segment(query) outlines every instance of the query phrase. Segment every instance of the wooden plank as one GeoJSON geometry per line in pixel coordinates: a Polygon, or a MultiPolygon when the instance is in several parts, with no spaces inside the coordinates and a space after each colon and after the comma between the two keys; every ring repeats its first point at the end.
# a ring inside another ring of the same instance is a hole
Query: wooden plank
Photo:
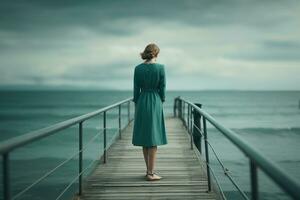
{"type": "Polygon", "coordinates": [[[168,141],[167,145],[158,146],[156,165],[155,171],[164,178],[158,181],[146,181],[145,176],[145,172],[146,168],[142,152],[142,147],[133,146],[131,142],[132,138],[133,121],[122,133],[122,139],[115,142],[108,151],[107,164],[100,163],[85,181],[83,187],[83,196],[79,199],[88,200],[95,200],[102,199],[113,200],[118,199],[122,200],[149,199],[153,200],[170,199],[216,199],[217,195],[213,192],[207,192],[207,179],[205,170],[203,170],[201,161],[195,151],[190,149],[190,139],[186,130],[179,119],[171,117],[166,118],[166,126],[168,141]]]}

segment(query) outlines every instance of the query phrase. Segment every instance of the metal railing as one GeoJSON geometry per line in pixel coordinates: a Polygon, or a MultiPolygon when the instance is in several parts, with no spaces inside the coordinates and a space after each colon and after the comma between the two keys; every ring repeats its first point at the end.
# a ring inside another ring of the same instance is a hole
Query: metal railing
{"type": "Polygon", "coordinates": [[[78,155],[79,155],[78,163],[79,169],[78,174],[67,186],[58,196],[56,199],[60,199],[60,198],[72,185],[78,178],[78,196],[82,195],[82,193],[83,173],[89,168],[97,161],[102,159],[105,164],[107,161],[107,151],[111,144],[112,145],[118,135],[121,140],[122,125],[121,114],[122,107],[120,106],[127,105],[127,116],[128,120],[124,128],[124,130],[133,119],[134,118],[130,118],[130,104],[133,98],[128,98],[121,101],[98,110],[64,121],[45,128],[41,129],[18,136],[0,143],[0,154],[2,155],[3,190],[3,194],[4,200],[16,199],[21,196],[29,190],[35,185],[43,180],[59,168],[78,155]],[[46,173],[16,195],[12,196],[11,192],[10,167],[10,161],[9,156],[11,152],[18,148],[26,145],[41,139],[57,133],[62,130],[66,129],[78,123],[79,144],[77,152],[46,173]],[[102,114],[103,114],[103,131],[98,133],[89,141],[87,143],[85,149],[83,146],[83,124],[86,120],[102,114]],[[83,152],[88,146],[92,142],[98,137],[103,132],[103,151],[99,158],[94,160],[93,160],[84,170],[82,166],[83,160],[83,152]],[[107,113],[108,111],[115,108],[118,108],[118,128],[112,139],[112,142],[108,146],[107,143],[107,113]]]}
{"type": "Polygon", "coordinates": [[[201,104],[196,104],[177,96],[174,100],[173,113],[175,117],[179,117],[187,129],[190,136],[191,150],[195,145],[202,156],[202,138],[204,138],[205,158],[205,162],[207,174],[208,187],[208,191],[211,191],[212,184],[211,183],[211,176],[212,174],[223,199],[226,199],[223,191],[214,171],[210,165],[209,157],[210,158],[209,148],[211,149],[213,154],[222,168],[224,173],[228,178],[244,199],[250,199],[236,182],[230,174],[228,169],[224,165],[210,142],[209,142],[206,124],[208,122],[219,131],[231,142],[248,157],[249,161],[251,188],[251,199],[255,200],[259,199],[258,191],[258,168],[260,169],[287,194],[294,199],[300,199],[300,185],[275,163],[264,156],[258,151],[244,140],[239,137],[235,132],[225,127],[218,122],[210,115],[201,108],[201,104]],[[186,105],[187,107],[187,116],[186,113],[186,105]],[[202,123],[200,122],[202,117],[202,123]]]}

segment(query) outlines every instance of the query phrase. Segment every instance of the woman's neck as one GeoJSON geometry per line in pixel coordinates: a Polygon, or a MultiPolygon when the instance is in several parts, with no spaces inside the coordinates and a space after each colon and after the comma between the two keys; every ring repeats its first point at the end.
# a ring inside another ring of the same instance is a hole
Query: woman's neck
{"type": "Polygon", "coordinates": [[[152,60],[147,60],[143,63],[155,63],[156,61],[156,59],[154,58],[150,59],[152,60]]]}

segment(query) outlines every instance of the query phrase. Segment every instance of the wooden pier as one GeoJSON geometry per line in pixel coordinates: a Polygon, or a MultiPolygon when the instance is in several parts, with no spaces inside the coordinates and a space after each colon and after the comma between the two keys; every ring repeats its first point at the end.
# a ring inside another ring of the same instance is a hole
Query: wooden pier
{"type": "Polygon", "coordinates": [[[236,189],[243,199],[259,199],[258,174],[258,168],[262,171],[288,195],[294,199],[300,199],[300,185],[275,163],[251,146],[236,133],[222,125],[204,110],[200,108],[202,104],[195,104],[180,97],[174,98],[173,117],[165,117],[168,144],[158,147],[155,171],[164,178],[158,181],[147,181],[145,176],[146,170],[142,151],[142,147],[132,146],[132,129],[135,121],[130,113],[131,97],[97,110],[71,119],[0,142],[0,154],[2,158],[2,183],[3,199],[8,200],[16,199],[28,193],[31,188],[37,185],[58,170],[64,165],[78,156],[78,174],[64,189],[60,190],[56,198],[51,198],[59,200],[77,180],[78,192],[73,195],[73,199],[92,200],[100,199],[105,200],[136,200],[182,199],[186,200],[197,199],[227,199],[220,184],[218,176],[214,171],[209,160],[210,155],[215,156],[216,160],[223,169],[224,174],[236,189]],[[10,154],[16,149],[58,133],[75,125],[78,125],[78,152],[63,161],[17,193],[13,193],[11,186],[11,179],[10,154]],[[238,185],[229,169],[225,166],[210,142],[206,123],[213,126],[235,146],[246,155],[249,160],[249,169],[251,188],[250,195],[238,185]],[[87,144],[83,144],[84,134],[84,122],[92,118],[98,117],[102,114],[103,126],[103,131],[97,133],[90,142],[94,141],[98,136],[103,134],[103,146],[105,150],[89,165],[83,169],[84,150],[87,144]],[[107,133],[107,113],[114,109],[118,110],[117,130],[112,140],[108,145],[106,139],[107,133]],[[91,166],[95,166],[89,174],[84,177],[83,173],[91,166]],[[121,110],[126,105],[125,122],[121,110]],[[115,140],[118,136],[123,138],[115,140]]]}
{"type": "Polygon", "coordinates": [[[79,199],[88,200],[104,199],[111,200],[119,199],[121,200],[126,199],[130,200],[141,199],[149,199],[153,200],[160,199],[216,199],[217,195],[212,192],[207,192],[208,188],[207,183],[206,170],[202,168],[203,163],[197,154],[196,150],[190,148],[190,141],[188,133],[182,122],[179,118],[169,117],[165,119],[167,132],[168,141],[167,145],[158,146],[158,148],[155,171],[164,178],[158,181],[147,181],[145,178],[145,165],[142,152],[142,147],[133,146],[131,142],[132,136],[132,130],[134,121],[130,123],[128,127],[122,132],[122,139],[115,142],[110,148],[107,153],[107,162],[99,164],[85,181],[82,195],[79,199]]]}

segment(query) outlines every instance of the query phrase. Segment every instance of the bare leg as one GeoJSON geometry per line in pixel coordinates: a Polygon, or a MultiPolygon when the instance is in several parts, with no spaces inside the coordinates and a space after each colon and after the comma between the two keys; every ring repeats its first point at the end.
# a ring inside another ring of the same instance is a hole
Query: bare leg
{"type": "Polygon", "coordinates": [[[153,173],[154,168],[155,164],[156,154],[157,150],[157,146],[152,146],[154,147],[150,147],[148,151],[149,157],[148,170],[149,168],[150,173],[153,173]]]}
{"type": "Polygon", "coordinates": [[[147,170],[147,174],[149,171],[148,164],[149,156],[148,152],[149,152],[147,147],[143,147],[143,153],[146,166],[147,170]]]}
{"type": "Polygon", "coordinates": [[[154,172],[155,161],[156,161],[157,146],[153,146],[148,149],[149,158],[148,163],[148,169],[151,174],[153,174],[153,175],[148,175],[149,180],[157,180],[161,179],[161,177],[155,174],[152,173],[154,172]]]}

